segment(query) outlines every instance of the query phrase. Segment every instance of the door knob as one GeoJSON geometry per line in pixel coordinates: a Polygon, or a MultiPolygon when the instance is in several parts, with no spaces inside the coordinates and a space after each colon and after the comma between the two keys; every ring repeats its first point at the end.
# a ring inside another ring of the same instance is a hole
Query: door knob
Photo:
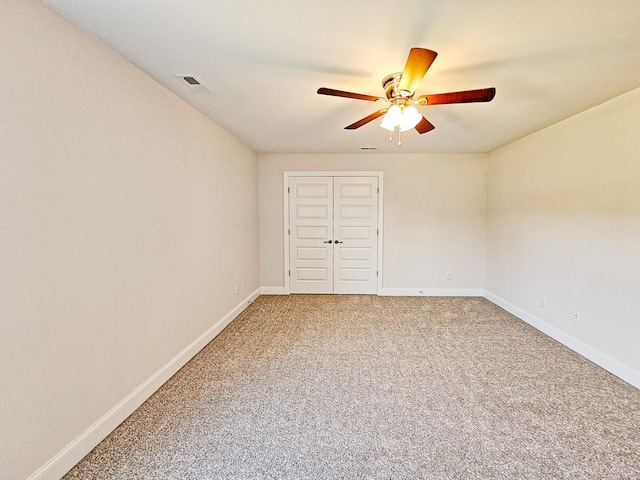
{"type": "Polygon", "coordinates": [[[327,240],[329,241],[325,241],[322,243],[326,243],[331,244],[332,242],[332,240],[327,240]]]}
{"type": "Polygon", "coordinates": [[[336,244],[340,244],[344,243],[344,242],[336,240],[335,241],[336,244]]]}

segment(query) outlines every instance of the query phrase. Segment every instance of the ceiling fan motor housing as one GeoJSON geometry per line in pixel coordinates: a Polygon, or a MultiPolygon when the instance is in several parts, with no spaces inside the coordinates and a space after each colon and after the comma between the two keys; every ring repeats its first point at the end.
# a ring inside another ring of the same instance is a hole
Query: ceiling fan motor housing
{"type": "Polygon", "coordinates": [[[400,92],[398,89],[402,75],[402,72],[387,75],[382,81],[382,85],[384,89],[387,98],[390,100],[401,96],[400,92]]]}

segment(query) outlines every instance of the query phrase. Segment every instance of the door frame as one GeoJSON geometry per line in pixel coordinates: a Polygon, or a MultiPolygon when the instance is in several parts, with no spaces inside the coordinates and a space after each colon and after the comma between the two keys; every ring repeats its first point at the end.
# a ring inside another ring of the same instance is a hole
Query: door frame
{"type": "Polygon", "coordinates": [[[377,220],[378,225],[377,246],[377,282],[376,295],[380,295],[382,291],[382,281],[383,277],[382,266],[383,254],[382,256],[383,234],[383,171],[284,171],[283,178],[284,220],[284,229],[283,233],[284,243],[284,293],[290,295],[290,275],[289,277],[290,265],[289,255],[290,243],[289,198],[288,196],[289,178],[294,177],[377,177],[379,190],[377,220]]]}

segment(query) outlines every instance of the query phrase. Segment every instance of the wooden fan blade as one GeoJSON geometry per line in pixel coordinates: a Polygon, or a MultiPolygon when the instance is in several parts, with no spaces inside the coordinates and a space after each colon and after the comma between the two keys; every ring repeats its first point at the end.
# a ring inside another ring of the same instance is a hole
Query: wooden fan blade
{"type": "Polygon", "coordinates": [[[327,88],[322,87],[318,89],[317,93],[320,94],[325,95],[342,97],[355,99],[371,101],[378,101],[382,98],[369,95],[349,92],[327,88]]]}
{"type": "Polygon", "coordinates": [[[436,127],[432,124],[423,116],[421,121],[415,126],[415,129],[421,134],[423,134],[432,130],[436,127]]]}
{"type": "Polygon", "coordinates": [[[496,91],[494,87],[482,89],[455,92],[420,96],[418,100],[426,99],[426,105],[445,104],[480,102],[489,102],[494,98],[496,91]]]}
{"type": "Polygon", "coordinates": [[[347,129],[356,129],[378,118],[386,113],[387,109],[382,109],[382,110],[375,112],[372,114],[344,128],[347,129]]]}
{"type": "Polygon", "coordinates": [[[411,97],[414,93],[427,71],[437,56],[437,52],[421,48],[411,48],[398,88],[400,92],[409,92],[409,94],[403,94],[403,96],[411,97]]]}

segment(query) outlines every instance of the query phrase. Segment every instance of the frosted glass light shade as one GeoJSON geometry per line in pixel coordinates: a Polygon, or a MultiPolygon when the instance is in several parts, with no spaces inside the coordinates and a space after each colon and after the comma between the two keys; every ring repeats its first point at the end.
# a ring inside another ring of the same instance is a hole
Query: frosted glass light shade
{"type": "Polygon", "coordinates": [[[399,125],[403,116],[403,112],[398,105],[392,105],[388,110],[384,117],[379,127],[392,131],[399,125]]]}
{"type": "Polygon", "coordinates": [[[413,128],[421,121],[422,115],[412,106],[408,106],[403,110],[399,125],[399,130],[402,132],[413,128]]]}

